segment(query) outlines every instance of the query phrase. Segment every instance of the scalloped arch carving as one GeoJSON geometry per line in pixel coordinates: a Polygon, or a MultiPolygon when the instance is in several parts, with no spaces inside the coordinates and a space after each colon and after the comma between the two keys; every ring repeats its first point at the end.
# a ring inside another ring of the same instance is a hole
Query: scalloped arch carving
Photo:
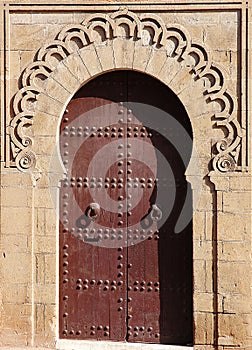
{"type": "Polygon", "coordinates": [[[238,171],[242,169],[239,159],[241,147],[242,132],[237,115],[237,102],[231,91],[227,90],[225,70],[211,60],[210,51],[197,42],[193,42],[187,30],[179,25],[173,25],[165,24],[161,18],[153,14],[143,14],[137,15],[126,8],[111,14],[98,13],[87,17],[81,24],[68,25],[60,31],[55,40],[45,44],[40,48],[34,61],[25,70],[22,75],[22,87],[14,97],[13,107],[15,115],[8,127],[8,132],[10,136],[12,156],[18,169],[25,171],[34,171],[36,164],[36,156],[33,149],[34,141],[27,131],[32,125],[35,114],[40,102],[47,95],[63,108],[71,97],[87,80],[104,71],[123,68],[140,70],[149,73],[163,81],[169,86],[169,82],[165,76],[166,61],[169,61],[169,65],[174,64],[178,78],[182,82],[185,76],[191,80],[208,80],[202,93],[204,103],[209,105],[214,103],[220,106],[216,111],[213,107],[209,116],[213,126],[224,130],[224,137],[215,143],[211,165],[211,170],[221,172],[238,171]],[[70,74],[68,83],[65,87],[60,80],[60,71],[62,67],[70,74]],[[62,90],[62,101],[58,100],[50,89],[51,85],[62,90]],[[124,51],[124,56],[114,56],[115,48],[124,44],[128,50],[124,51]],[[151,68],[151,62],[159,59],[160,68],[157,72],[151,68]],[[183,70],[183,75],[177,74],[178,70],[183,70]],[[141,56],[137,62],[137,50],[140,50],[138,56],[141,56]],[[101,58],[104,50],[106,58],[101,58]]]}

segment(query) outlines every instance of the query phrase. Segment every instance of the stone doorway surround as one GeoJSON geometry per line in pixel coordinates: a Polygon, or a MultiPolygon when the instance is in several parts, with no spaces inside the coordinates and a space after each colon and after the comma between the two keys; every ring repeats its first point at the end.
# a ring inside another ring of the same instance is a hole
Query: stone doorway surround
{"type": "MultiPolygon", "coordinates": [[[[214,21],[211,11],[220,14],[215,24],[223,34],[224,42],[222,47],[207,24],[201,35],[178,16],[178,23],[170,22],[174,9],[183,8],[175,2],[174,7],[157,4],[122,7],[99,7],[92,11],[86,7],[79,22],[81,8],[67,25],[58,25],[60,13],[49,14],[57,21],[49,41],[44,43],[44,33],[38,31],[40,46],[29,43],[31,50],[26,52],[21,40],[10,37],[22,28],[32,31],[32,23],[36,23],[36,15],[41,16],[39,7],[34,7],[35,14],[29,13],[24,1],[22,10],[5,2],[1,6],[1,23],[6,35],[1,45],[3,49],[1,70],[8,88],[2,86],[1,115],[7,115],[2,132],[4,145],[1,198],[2,232],[1,291],[2,297],[0,342],[4,345],[54,346],[56,340],[59,349],[69,349],[76,345],[58,341],[57,317],[58,309],[58,238],[57,215],[55,209],[58,193],[58,184],[65,172],[58,158],[58,166],[52,168],[51,159],[57,143],[58,128],[66,107],[77,90],[87,82],[100,74],[118,69],[131,69],[151,75],[165,84],[177,95],[183,104],[191,121],[194,139],[194,151],[185,175],[193,188],[194,286],[194,311],[195,349],[244,349],[250,347],[251,313],[249,306],[251,302],[251,268],[250,203],[247,142],[248,86],[246,82],[248,71],[248,58],[246,17],[249,13],[248,3],[244,1],[237,4],[225,1],[218,9],[209,0],[207,6],[189,7],[202,23],[214,21]],[[24,63],[30,62],[21,76],[19,68],[12,69],[10,64],[15,58],[24,63]],[[223,18],[230,18],[230,27],[225,29],[223,18]],[[207,47],[207,37],[214,47],[207,47]],[[15,95],[11,93],[19,84],[19,88],[15,95]],[[21,224],[12,223],[12,216],[21,224]],[[38,50],[33,61],[31,53],[38,50]],[[201,15],[205,10],[208,16],[201,15]]],[[[90,349],[92,344],[84,342],[74,348],[90,349]]],[[[193,20],[188,14],[188,7],[184,4],[184,17],[193,20]]],[[[157,345],[157,349],[172,347],[157,345]]],[[[45,14],[51,10],[45,6],[45,14]]],[[[150,347],[141,344],[141,349],[150,347]]]]}

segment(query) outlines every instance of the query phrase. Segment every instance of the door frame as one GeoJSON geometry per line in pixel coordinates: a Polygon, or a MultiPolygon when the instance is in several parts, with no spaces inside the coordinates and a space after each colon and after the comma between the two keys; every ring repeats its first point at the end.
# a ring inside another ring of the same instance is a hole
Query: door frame
{"type": "MultiPolygon", "coordinates": [[[[74,25],[62,29],[55,40],[41,47],[36,57],[37,61],[32,63],[26,68],[21,88],[13,100],[15,115],[11,122],[9,129],[14,161],[19,170],[31,173],[35,191],[39,190],[41,174],[51,174],[53,178],[51,191],[54,201],[58,199],[57,187],[64,174],[64,168],[56,152],[58,165],[52,175],[50,167],[53,149],[58,140],[58,131],[61,118],[68,103],[81,86],[100,74],[118,69],[127,69],[139,71],[152,76],[167,85],[180,99],[186,110],[192,126],[194,139],[194,148],[190,163],[186,171],[187,181],[191,183],[193,194],[193,238],[195,243],[202,240],[202,225],[206,225],[206,233],[208,237],[210,248],[206,245],[202,250],[194,249],[194,271],[209,271],[203,277],[200,272],[194,273],[194,308],[195,344],[202,344],[203,336],[197,333],[203,321],[208,323],[207,331],[209,342],[214,344],[213,335],[218,334],[217,259],[216,246],[214,242],[217,226],[213,213],[221,202],[222,191],[226,190],[226,176],[242,169],[238,163],[239,154],[242,138],[241,128],[236,116],[237,108],[235,94],[226,89],[227,76],[224,68],[213,62],[207,48],[191,39],[190,33],[180,25],[174,25],[168,29],[160,16],[151,13],[139,14],[124,9],[110,14],[96,13],[86,17],[78,28],[74,25]],[[218,126],[228,132],[221,139],[214,126],[220,112],[220,117],[226,120],[218,126]],[[218,99],[227,107],[222,111],[216,110],[213,102],[218,99]],[[81,48],[74,44],[75,38],[88,38],[81,48]],[[202,309],[199,302],[210,292],[212,298],[204,299],[207,305],[202,309]],[[27,134],[27,130],[33,130],[31,124],[39,135],[38,141],[34,141],[32,131],[27,134]],[[194,164],[198,154],[200,161],[200,166],[196,168],[194,164]],[[165,45],[175,43],[173,49],[167,51],[165,45]],[[214,139],[216,152],[212,154],[212,139],[214,139]],[[43,86],[36,81],[42,74],[43,86]],[[58,53],[58,59],[52,59],[56,49],[58,53]],[[217,185],[213,190],[210,180],[217,185]],[[29,120],[22,119],[25,115],[30,116],[29,120]],[[226,110],[232,111],[227,115],[226,110]],[[215,273],[211,273],[213,267],[215,273]]],[[[56,263],[56,284],[58,287],[58,263],[56,263]]],[[[54,291],[57,306],[58,291],[54,291]]],[[[55,233],[57,238],[58,227],[56,223],[55,233]]],[[[58,256],[58,240],[55,249],[58,256]]]]}

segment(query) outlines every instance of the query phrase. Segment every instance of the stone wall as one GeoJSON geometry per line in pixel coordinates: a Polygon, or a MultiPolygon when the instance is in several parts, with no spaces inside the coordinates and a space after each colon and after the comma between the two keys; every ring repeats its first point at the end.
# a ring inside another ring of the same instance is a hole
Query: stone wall
{"type": "Polygon", "coordinates": [[[251,102],[248,98],[251,94],[251,50],[249,38],[251,27],[251,4],[247,1],[184,1],[174,0],[168,3],[160,1],[129,1],[123,5],[117,1],[75,1],[69,6],[59,0],[49,4],[45,1],[5,0],[0,4],[1,134],[1,183],[0,346],[41,346],[54,348],[58,337],[58,220],[56,210],[58,184],[63,175],[62,165],[51,167],[51,160],[58,137],[58,127],[66,106],[78,89],[90,79],[106,71],[118,69],[136,69],[157,78],[171,88],[179,97],[186,109],[192,125],[194,140],[194,152],[186,174],[193,190],[194,284],[194,309],[195,349],[252,349],[251,300],[251,181],[249,170],[249,122],[251,102]],[[108,14],[104,18],[104,23],[115,23],[115,29],[111,37],[101,37],[101,30],[89,30],[89,25],[95,21],[97,13],[108,14]],[[72,42],[67,29],[68,25],[86,32],[92,40],[90,44],[85,43],[79,48],[72,42]],[[132,26],[139,30],[137,38],[128,34],[116,22],[117,16],[131,18],[132,26]],[[145,20],[153,24],[152,30],[145,30],[144,24],[145,20]],[[170,33],[177,40],[169,40],[170,33]]]}

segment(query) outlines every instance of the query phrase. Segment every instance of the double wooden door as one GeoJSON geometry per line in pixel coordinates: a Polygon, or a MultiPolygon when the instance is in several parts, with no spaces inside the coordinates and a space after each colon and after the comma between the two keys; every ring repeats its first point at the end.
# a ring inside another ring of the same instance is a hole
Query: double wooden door
{"type": "Polygon", "coordinates": [[[145,104],[164,109],[167,104],[183,119],[183,109],[178,104],[175,110],[174,95],[156,81],[141,74],[125,71],[106,74],[95,79],[83,87],[68,105],[60,127],[60,149],[63,163],[66,170],[66,178],[62,181],[60,191],[60,287],[59,330],[61,338],[103,340],[155,343],[186,344],[192,342],[192,228],[190,223],[178,234],[174,233],[174,228],[185,199],[187,186],[184,177],[184,165],[172,144],[160,132],[144,124],[145,104]],[[174,203],[169,216],[165,217],[167,209],[165,203],[158,203],[158,193],[167,196],[167,208],[170,193],[175,191],[174,203]],[[165,178],[162,159],[165,159],[173,171],[165,178]],[[175,179],[168,179],[172,175],[175,179]]]}

